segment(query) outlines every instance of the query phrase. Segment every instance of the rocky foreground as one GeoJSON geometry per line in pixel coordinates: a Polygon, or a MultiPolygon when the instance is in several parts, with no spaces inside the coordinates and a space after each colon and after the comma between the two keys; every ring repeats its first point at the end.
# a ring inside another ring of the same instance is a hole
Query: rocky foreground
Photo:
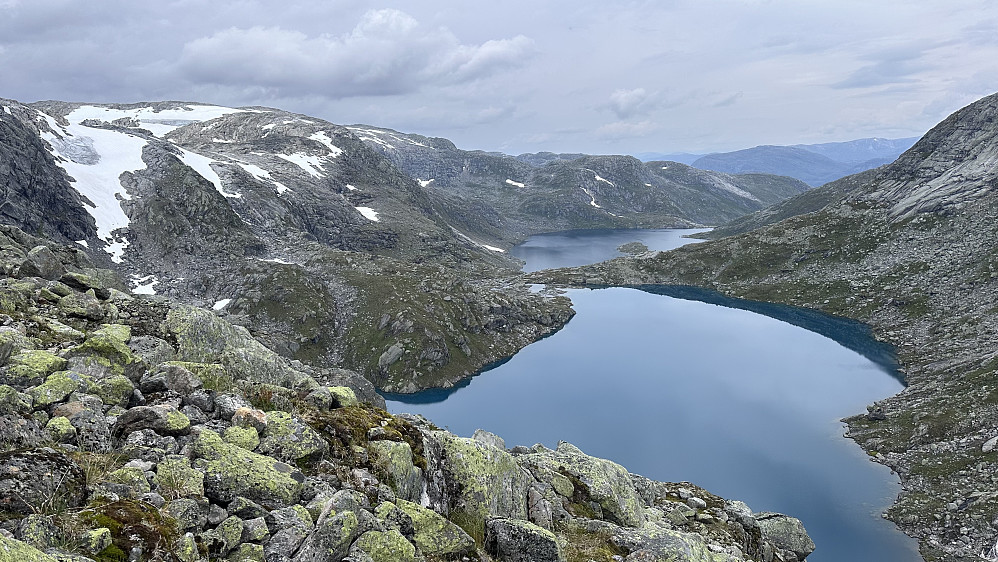
{"type": "Polygon", "coordinates": [[[542,561],[678,560],[712,562],[802,560],[815,548],[798,519],[774,513],[754,513],[742,502],[724,500],[691,484],[659,483],[631,473],[613,462],[589,456],[570,444],[507,448],[500,437],[480,430],[471,438],[458,437],[419,417],[389,414],[370,383],[352,371],[314,368],[279,356],[216,313],[159,298],[127,295],[113,272],[95,268],[82,250],[52,244],[5,226],[0,239],[0,562],[228,561],[361,562],[473,560],[542,561]]]}

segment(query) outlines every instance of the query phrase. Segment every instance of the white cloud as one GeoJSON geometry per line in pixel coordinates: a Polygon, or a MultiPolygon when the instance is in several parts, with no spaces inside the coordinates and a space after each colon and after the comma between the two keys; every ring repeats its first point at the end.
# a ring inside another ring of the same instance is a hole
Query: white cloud
{"type": "Polygon", "coordinates": [[[262,88],[276,96],[289,96],[319,91],[326,97],[376,96],[409,93],[429,84],[451,84],[472,81],[521,64],[531,54],[532,40],[520,35],[508,39],[492,40],[476,45],[461,44],[447,28],[427,29],[411,16],[397,10],[375,10],[366,13],[352,31],[338,36],[322,35],[311,37],[302,32],[275,27],[232,28],[185,43],[178,65],[181,74],[195,83],[262,88]]]}
{"type": "Polygon", "coordinates": [[[656,96],[649,94],[643,87],[629,90],[621,89],[616,90],[611,94],[609,103],[610,107],[617,115],[620,119],[626,119],[638,115],[645,114],[654,109],[657,104],[656,96]]]}

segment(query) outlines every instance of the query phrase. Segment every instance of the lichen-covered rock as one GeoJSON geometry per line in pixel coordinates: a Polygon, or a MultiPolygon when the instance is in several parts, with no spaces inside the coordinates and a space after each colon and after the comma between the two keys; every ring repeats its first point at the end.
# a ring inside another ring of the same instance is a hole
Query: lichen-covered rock
{"type": "Polygon", "coordinates": [[[627,560],[641,561],[678,560],[686,562],[715,562],[716,558],[701,535],[681,532],[651,523],[647,523],[639,528],[616,527],[612,542],[630,552],[627,560]]]}
{"type": "Polygon", "coordinates": [[[49,516],[38,514],[31,514],[21,520],[16,529],[16,535],[18,539],[32,546],[43,550],[57,545],[64,540],[61,532],[49,516]]]}
{"type": "Polygon", "coordinates": [[[244,543],[239,545],[237,549],[230,553],[228,557],[226,558],[227,562],[266,562],[270,559],[266,558],[264,547],[257,544],[244,543]]]}
{"type": "Polygon", "coordinates": [[[425,451],[427,460],[430,498],[434,508],[441,510],[479,540],[484,536],[485,520],[494,517],[505,517],[515,519],[528,519],[527,503],[528,489],[534,479],[517,462],[512,455],[491,445],[467,438],[462,438],[445,431],[430,431],[426,440],[429,452],[425,451]]]}
{"type": "Polygon", "coordinates": [[[116,326],[109,326],[89,334],[83,343],[70,349],[68,353],[69,357],[76,360],[71,362],[71,366],[75,369],[98,378],[114,375],[125,375],[125,367],[141,360],[135,356],[122,338],[125,333],[116,326]]]}
{"type": "Polygon", "coordinates": [[[41,385],[28,389],[27,393],[32,397],[35,407],[43,408],[55,403],[64,401],[74,392],[88,385],[88,377],[71,371],[57,371],[47,377],[41,385]]]}
{"type": "Polygon", "coordinates": [[[174,360],[176,356],[176,352],[168,342],[160,338],[145,335],[132,337],[128,342],[128,346],[132,350],[133,354],[142,359],[150,365],[156,365],[174,360]]]}
{"type": "Polygon", "coordinates": [[[89,386],[89,392],[101,398],[102,402],[107,405],[126,407],[127,406],[135,388],[131,380],[123,375],[113,375],[113,376],[94,381],[89,386]]]}
{"type": "Polygon", "coordinates": [[[225,429],[222,435],[223,440],[228,443],[238,446],[249,451],[254,451],[260,445],[260,439],[256,428],[252,427],[241,427],[233,425],[225,429]]]}
{"type": "Polygon", "coordinates": [[[192,467],[189,459],[181,456],[171,456],[158,463],[154,480],[160,494],[168,498],[194,497],[199,498],[204,496],[204,474],[192,467]]]}
{"type": "Polygon", "coordinates": [[[550,531],[526,521],[501,518],[490,519],[486,524],[485,539],[484,544],[486,551],[500,561],[507,562],[564,562],[564,557],[555,535],[550,531]]]}
{"type": "MultiPolygon", "coordinates": [[[[569,443],[561,442],[555,451],[548,450],[518,456],[516,460],[533,472],[537,474],[538,479],[544,481],[544,473],[561,473],[582,485],[585,490],[576,490],[573,481],[573,494],[578,493],[598,503],[605,518],[620,525],[638,527],[645,521],[643,505],[632,483],[630,475],[623,467],[611,461],[589,456],[569,443]]],[[[557,491],[558,484],[552,482],[557,491]]]]}
{"type": "Polygon", "coordinates": [[[194,466],[205,474],[205,494],[213,500],[226,503],[238,496],[243,496],[264,506],[273,509],[297,503],[301,495],[304,476],[296,469],[271,457],[251,452],[234,445],[225,443],[217,433],[205,429],[199,433],[192,444],[192,452],[196,460],[194,466]]]}
{"type": "Polygon", "coordinates": [[[764,538],[778,548],[792,552],[802,560],[815,550],[815,544],[806,531],[802,523],[799,519],[778,513],[762,512],[754,515],[764,538]]]}
{"type": "Polygon", "coordinates": [[[77,434],[76,428],[74,428],[67,418],[61,417],[55,417],[50,419],[45,428],[55,443],[62,443],[69,444],[75,441],[77,434]]]}
{"type": "Polygon", "coordinates": [[[266,540],[270,535],[269,529],[267,525],[264,517],[259,517],[243,521],[243,528],[242,535],[240,539],[241,542],[261,542],[266,540]]]}
{"type": "Polygon", "coordinates": [[[366,554],[374,562],[413,562],[415,558],[415,547],[398,531],[393,529],[386,531],[369,531],[360,536],[351,547],[351,552],[360,551],[366,554]]]}
{"type": "MultiPolygon", "coordinates": [[[[244,497],[238,496],[227,505],[227,512],[232,515],[235,515],[244,520],[267,516],[269,512],[263,507],[249,499],[244,497]]],[[[311,520],[309,520],[309,528],[311,525],[311,520]]]]}
{"type": "Polygon", "coordinates": [[[24,388],[42,383],[48,375],[66,368],[67,360],[45,350],[23,350],[9,358],[7,370],[0,381],[17,388],[24,388]]]}
{"type": "Polygon", "coordinates": [[[111,546],[113,539],[110,529],[103,527],[97,529],[89,530],[84,537],[84,548],[89,552],[93,554],[98,554],[111,546]]]}
{"type": "Polygon", "coordinates": [[[350,545],[364,531],[361,527],[357,514],[351,511],[338,513],[327,518],[318,525],[313,533],[306,538],[294,558],[294,562],[325,562],[331,560],[340,560],[349,554],[350,545]]]}
{"type": "Polygon", "coordinates": [[[327,387],[332,400],[330,407],[336,408],[359,405],[359,401],[354,390],[349,387],[343,386],[330,386],[332,387],[327,387]]]}
{"type": "Polygon", "coordinates": [[[422,470],[414,465],[411,447],[406,442],[382,441],[372,441],[368,446],[372,466],[389,484],[398,497],[410,501],[417,501],[421,495],[423,483],[422,470]]]}
{"type": "Polygon", "coordinates": [[[192,498],[181,498],[168,502],[162,510],[164,514],[172,518],[180,531],[198,531],[206,525],[208,508],[207,504],[198,501],[192,498]]]}
{"type": "Polygon", "coordinates": [[[7,538],[0,534],[0,560],[15,562],[58,562],[55,558],[23,542],[13,539],[7,538]]]}
{"type": "Polygon", "coordinates": [[[328,449],[328,445],[321,435],[302,420],[286,412],[278,411],[271,411],[266,414],[266,428],[261,436],[258,452],[289,462],[314,459],[320,456],[328,449]]]}
{"type": "Polygon", "coordinates": [[[30,450],[12,451],[0,453],[0,511],[24,515],[29,515],[43,509],[66,508],[75,508],[84,504],[87,496],[86,479],[82,469],[66,455],[49,448],[39,448],[30,450]]]}
{"type": "Polygon", "coordinates": [[[470,556],[474,553],[476,548],[474,539],[461,528],[434,511],[415,503],[397,499],[396,506],[410,517],[414,530],[413,541],[422,553],[427,556],[445,559],[459,558],[463,556],[470,556]]]}
{"type": "Polygon", "coordinates": [[[32,406],[32,399],[29,394],[19,392],[11,386],[5,385],[0,385],[0,416],[15,414],[16,415],[30,413],[32,406]]]}
{"type": "Polygon", "coordinates": [[[113,471],[106,476],[106,481],[115,484],[122,485],[126,491],[127,497],[136,498],[140,495],[150,492],[151,488],[142,469],[135,467],[123,467],[123,468],[113,471]]]}
{"type": "Polygon", "coordinates": [[[94,321],[100,321],[104,320],[108,317],[108,313],[101,301],[94,296],[87,293],[75,292],[59,300],[58,307],[62,312],[68,316],[82,318],[94,321]]]}
{"type": "Polygon", "coordinates": [[[159,364],[155,369],[142,376],[139,383],[140,390],[144,393],[151,393],[171,390],[183,396],[190,395],[202,387],[202,380],[190,370],[186,366],[202,365],[200,364],[177,362],[159,364]]]}
{"type": "Polygon", "coordinates": [[[219,556],[225,556],[240,544],[244,526],[242,520],[235,516],[230,516],[223,521],[214,529],[207,531],[202,534],[202,541],[208,549],[209,554],[219,556]]]}
{"type": "Polygon", "coordinates": [[[233,325],[209,311],[187,306],[176,306],[168,313],[164,326],[177,340],[179,358],[184,361],[208,363],[222,363],[234,379],[273,384],[301,391],[309,391],[319,386],[314,379],[292,368],[287,360],[267,348],[251,336],[247,328],[233,325]]]}
{"type": "Polygon", "coordinates": [[[103,413],[90,407],[81,401],[75,401],[57,406],[52,413],[53,417],[66,417],[77,432],[76,441],[81,450],[94,453],[108,453],[111,449],[111,430],[103,413]]]}
{"type": "Polygon", "coordinates": [[[189,418],[173,406],[167,404],[152,406],[138,406],[130,409],[117,418],[113,430],[115,435],[119,436],[126,435],[136,431],[150,429],[161,435],[184,435],[190,432],[191,424],[189,418]]]}

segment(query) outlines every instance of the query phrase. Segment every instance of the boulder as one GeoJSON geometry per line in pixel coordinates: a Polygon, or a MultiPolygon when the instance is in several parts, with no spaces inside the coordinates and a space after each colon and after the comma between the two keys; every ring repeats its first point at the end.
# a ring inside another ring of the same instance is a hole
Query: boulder
{"type": "Polygon", "coordinates": [[[57,559],[23,542],[10,538],[5,537],[0,533],[0,559],[5,560],[23,562],[57,562],[57,559]]]}
{"type": "Polygon", "coordinates": [[[191,423],[188,417],[171,405],[164,404],[153,406],[138,406],[130,409],[116,419],[113,431],[116,436],[128,435],[133,432],[150,429],[161,435],[184,435],[190,432],[191,423]]]}
{"type": "Polygon", "coordinates": [[[423,507],[418,504],[398,499],[395,505],[411,519],[414,531],[413,540],[415,544],[424,555],[441,559],[452,559],[464,556],[472,556],[475,552],[476,547],[475,542],[464,530],[434,511],[423,507]]]}
{"type": "Polygon", "coordinates": [[[139,388],[145,394],[170,390],[187,397],[202,387],[202,381],[193,373],[178,362],[161,364],[153,370],[143,375],[139,382],[139,388]]]}
{"type": "Polygon", "coordinates": [[[48,375],[66,368],[67,360],[45,350],[24,350],[11,356],[8,361],[8,367],[5,374],[1,375],[0,382],[21,389],[43,383],[48,375]]]}
{"type": "Polygon", "coordinates": [[[49,280],[59,280],[66,272],[65,268],[56,255],[46,246],[36,246],[30,250],[20,266],[19,273],[20,277],[38,277],[49,280]]]}
{"type": "MultiPolygon", "coordinates": [[[[559,474],[569,479],[573,485],[572,495],[579,499],[595,501],[600,507],[604,518],[620,525],[635,527],[639,526],[645,521],[643,503],[632,483],[630,475],[623,467],[611,461],[589,456],[569,443],[561,442],[555,451],[546,450],[516,457],[520,463],[534,473],[538,480],[545,481],[552,479],[553,474],[559,474]]],[[[552,484],[559,493],[571,499],[568,494],[564,494],[564,483],[552,482],[552,484]]]]}
{"type": "Polygon", "coordinates": [[[251,452],[234,445],[225,443],[217,433],[203,429],[194,440],[191,450],[196,461],[194,466],[205,474],[205,495],[216,502],[227,503],[241,495],[268,508],[273,509],[297,503],[300,498],[305,477],[296,469],[271,457],[251,452]]]}
{"type": "Polygon", "coordinates": [[[328,448],[328,444],[317,431],[300,419],[286,412],[278,411],[271,411],[266,414],[266,426],[257,449],[259,453],[271,456],[287,462],[292,462],[319,458],[328,448]]]}
{"type": "Polygon", "coordinates": [[[371,465],[382,480],[388,483],[398,497],[410,501],[418,501],[422,493],[423,481],[422,470],[414,465],[411,447],[406,442],[382,441],[374,441],[369,443],[368,448],[371,465]]]}
{"type": "Polygon", "coordinates": [[[49,448],[30,449],[0,453],[0,511],[23,515],[59,508],[74,508],[82,506],[86,502],[87,492],[86,478],[82,469],[66,455],[49,448]]]}
{"type": "Polygon", "coordinates": [[[814,551],[815,545],[807,533],[802,523],[799,519],[778,513],[762,512],[754,515],[764,538],[778,548],[795,553],[801,561],[814,551]]]}
{"type": "Polygon", "coordinates": [[[487,552],[499,561],[510,562],[564,562],[564,558],[555,535],[550,531],[526,521],[502,518],[489,519],[486,525],[484,547],[487,552]]]}
{"type": "Polygon", "coordinates": [[[367,529],[362,529],[357,513],[350,511],[345,511],[327,518],[316,527],[315,531],[307,537],[293,558],[294,562],[326,562],[330,560],[340,560],[348,555],[351,543],[367,529]]]}
{"type": "Polygon", "coordinates": [[[43,383],[26,391],[33,399],[36,408],[45,408],[52,404],[61,402],[67,399],[69,395],[83,387],[89,386],[89,377],[70,371],[58,371],[48,376],[43,383]]]}
{"type": "Polygon", "coordinates": [[[257,430],[253,427],[241,427],[233,425],[225,429],[222,435],[223,440],[228,443],[238,446],[249,451],[254,451],[260,445],[260,439],[257,430]]]}
{"type": "Polygon", "coordinates": [[[398,531],[393,529],[386,531],[369,531],[361,535],[354,543],[350,549],[352,553],[357,551],[362,552],[368,556],[372,562],[413,562],[415,558],[415,547],[398,531]]]}

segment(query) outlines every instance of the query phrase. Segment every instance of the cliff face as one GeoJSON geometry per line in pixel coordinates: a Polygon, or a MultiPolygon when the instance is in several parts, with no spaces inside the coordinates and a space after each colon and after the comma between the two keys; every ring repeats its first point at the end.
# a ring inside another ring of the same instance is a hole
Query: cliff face
{"type": "Polygon", "coordinates": [[[471,438],[458,437],[419,417],[390,415],[369,381],[349,370],[321,368],[281,357],[220,313],[157,297],[130,294],[114,271],[96,267],[80,248],[62,246],[11,227],[0,227],[0,559],[37,562],[92,561],[371,561],[491,560],[549,562],[592,560],[687,560],[697,562],[802,560],[815,548],[798,520],[784,515],[752,512],[744,503],[722,499],[692,484],[654,482],[563,442],[552,450],[541,445],[508,448],[500,437],[480,430],[471,438]]]}
{"type": "Polygon", "coordinates": [[[998,504],[988,491],[998,462],[994,453],[998,422],[995,395],[998,313],[993,305],[998,295],[998,230],[998,196],[995,161],[998,156],[998,95],[992,95],[964,108],[941,123],[892,164],[878,170],[850,190],[830,196],[831,204],[803,215],[788,211],[789,218],[745,233],[644,258],[624,258],[585,268],[535,275],[535,280],[636,285],[652,283],[698,285],[741,297],[817,308],[829,313],[856,318],[872,325],[877,337],[896,346],[909,386],[903,393],[871,406],[869,414],[848,419],[851,434],[871,455],[900,473],[905,490],[887,514],[908,533],[919,538],[925,559],[953,559],[989,552],[996,540],[992,522],[998,514],[998,504]]]}

